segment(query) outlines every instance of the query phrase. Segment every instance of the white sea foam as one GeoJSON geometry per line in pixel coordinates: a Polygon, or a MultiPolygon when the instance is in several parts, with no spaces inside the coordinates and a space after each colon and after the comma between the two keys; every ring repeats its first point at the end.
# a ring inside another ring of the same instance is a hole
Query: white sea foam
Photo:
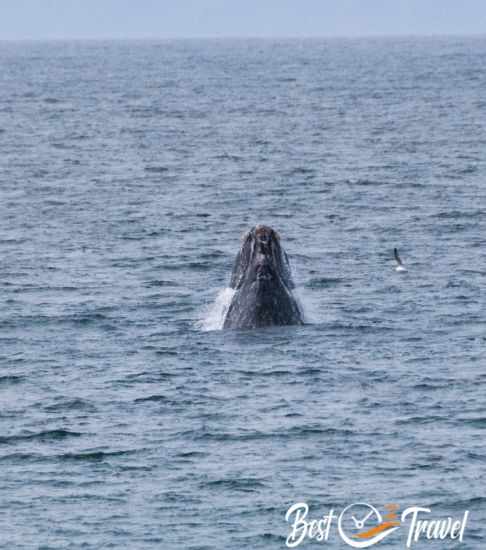
{"type": "Polygon", "coordinates": [[[199,328],[205,331],[218,330],[222,329],[226,313],[231,303],[235,290],[227,287],[219,291],[213,303],[209,305],[203,314],[203,318],[198,323],[199,328]]]}
{"type": "Polygon", "coordinates": [[[316,324],[322,321],[323,313],[321,304],[315,300],[315,297],[309,289],[302,286],[298,286],[293,290],[293,294],[296,299],[301,311],[303,319],[306,324],[316,324]]]}

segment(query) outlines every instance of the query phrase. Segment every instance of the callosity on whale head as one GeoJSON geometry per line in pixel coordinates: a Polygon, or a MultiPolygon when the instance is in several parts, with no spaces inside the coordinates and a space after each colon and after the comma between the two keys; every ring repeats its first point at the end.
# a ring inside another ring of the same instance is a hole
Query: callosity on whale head
{"type": "Polygon", "coordinates": [[[301,310],[292,292],[294,285],[287,256],[281,245],[279,234],[270,227],[263,225],[257,225],[244,236],[242,246],[237,256],[231,278],[230,286],[236,291],[225,317],[223,327],[245,329],[276,325],[290,325],[303,323],[301,310]]]}

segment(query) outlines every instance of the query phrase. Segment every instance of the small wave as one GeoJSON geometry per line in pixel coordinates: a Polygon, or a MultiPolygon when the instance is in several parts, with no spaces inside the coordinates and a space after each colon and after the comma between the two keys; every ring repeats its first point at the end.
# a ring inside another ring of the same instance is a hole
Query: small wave
{"type": "Polygon", "coordinates": [[[136,450],[122,450],[118,451],[91,451],[75,453],[67,453],[54,457],[62,460],[69,461],[102,461],[111,458],[133,454],[137,452],[136,450]]]}
{"type": "Polygon", "coordinates": [[[483,210],[467,211],[449,210],[451,211],[443,211],[438,213],[431,216],[432,218],[441,219],[456,219],[467,218],[467,219],[485,216],[483,210]]]}
{"type": "Polygon", "coordinates": [[[351,323],[347,324],[336,322],[337,323],[332,323],[326,326],[327,329],[334,331],[334,330],[352,333],[356,332],[359,333],[376,334],[380,334],[384,332],[393,332],[395,329],[391,326],[381,326],[378,324],[371,324],[367,325],[363,324],[355,324],[351,323]]]}
{"type": "Polygon", "coordinates": [[[44,410],[48,412],[53,412],[75,410],[83,410],[91,412],[96,412],[96,407],[88,401],[79,398],[75,398],[51,405],[44,407],[44,410]]]}
{"type": "Polygon", "coordinates": [[[4,436],[0,437],[0,444],[13,444],[25,441],[54,441],[63,440],[72,437],[79,437],[83,435],[82,433],[69,431],[62,429],[52,430],[20,435],[4,436]]]}
{"type": "Polygon", "coordinates": [[[345,280],[338,278],[328,278],[322,277],[320,278],[314,278],[309,281],[305,284],[305,287],[310,288],[326,288],[340,284],[345,280]]]}
{"type": "Polygon", "coordinates": [[[66,205],[66,201],[59,200],[57,199],[46,199],[43,201],[43,205],[46,206],[58,206],[62,207],[66,205]]]}
{"type": "Polygon", "coordinates": [[[66,150],[75,148],[73,147],[74,146],[64,142],[57,142],[57,141],[51,143],[51,146],[56,149],[66,150]]]}
{"type": "Polygon", "coordinates": [[[365,178],[361,179],[353,180],[347,180],[344,182],[350,185],[365,186],[378,186],[387,185],[387,182],[383,181],[378,181],[365,178]]]}
{"type": "Polygon", "coordinates": [[[477,418],[458,418],[458,422],[460,422],[469,426],[471,426],[475,428],[479,428],[483,429],[486,428],[486,417],[479,417],[477,418]]]}
{"type": "Polygon", "coordinates": [[[486,456],[485,456],[482,454],[477,453],[470,451],[469,450],[466,454],[466,456],[468,459],[469,460],[477,462],[485,463],[486,461],[486,456]]]}
{"type": "Polygon", "coordinates": [[[146,397],[138,398],[134,400],[134,403],[153,402],[161,402],[166,403],[171,401],[165,396],[163,395],[152,395],[146,397]]]}
{"type": "Polygon", "coordinates": [[[292,439],[292,440],[317,436],[325,436],[348,437],[354,435],[353,430],[329,427],[311,426],[304,427],[297,426],[286,429],[282,429],[271,432],[263,432],[257,431],[238,433],[198,431],[197,432],[189,431],[182,435],[191,436],[196,440],[206,440],[226,442],[229,441],[254,441],[272,439],[292,439]]]}
{"type": "Polygon", "coordinates": [[[0,376],[0,386],[5,385],[11,385],[20,383],[25,380],[25,376],[11,375],[3,375],[5,376],[0,376]]]}
{"type": "Polygon", "coordinates": [[[208,453],[200,451],[186,451],[176,454],[177,458],[187,459],[188,458],[200,458],[208,456],[208,453]]]}
{"type": "Polygon", "coordinates": [[[297,78],[293,77],[289,77],[283,76],[285,77],[279,77],[275,80],[277,80],[277,82],[282,82],[286,83],[295,82],[297,81],[297,78]]]}
{"type": "Polygon", "coordinates": [[[146,166],[144,170],[147,172],[152,173],[164,173],[169,171],[169,168],[165,166],[146,166]]]}
{"type": "Polygon", "coordinates": [[[428,503],[431,508],[444,508],[450,510],[479,510],[485,505],[486,501],[486,497],[481,496],[477,496],[466,499],[461,500],[456,498],[449,500],[444,500],[432,501],[428,503]]]}
{"type": "Polygon", "coordinates": [[[228,160],[238,162],[242,160],[242,157],[238,155],[226,153],[224,153],[216,155],[215,159],[220,160],[228,160]]]}
{"type": "Polygon", "coordinates": [[[265,488],[265,484],[260,481],[249,478],[243,478],[231,480],[225,479],[209,481],[201,483],[201,487],[206,488],[214,488],[226,490],[231,490],[243,492],[252,492],[258,489],[265,488]]]}
{"type": "Polygon", "coordinates": [[[441,384],[435,384],[421,383],[413,386],[411,387],[415,390],[422,391],[434,391],[442,389],[448,386],[441,384]]]}
{"type": "MultiPolygon", "coordinates": [[[[202,262],[192,261],[193,262],[183,263],[168,264],[164,266],[164,269],[173,271],[174,270],[190,269],[194,270],[205,271],[209,270],[213,268],[213,263],[201,261],[202,262]]],[[[122,267],[127,267],[125,266],[119,266],[122,267]]]]}
{"type": "MultiPolygon", "coordinates": [[[[237,372],[246,377],[277,377],[286,376],[292,374],[292,370],[284,370],[280,369],[270,370],[256,370],[252,371],[248,370],[241,370],[237,372]]],[[[299,370],[299,374],[303,374],[300,372],[299,370]]]]}
{"type": "Polygon", "coordinates": [[[96,313],[94,312],[90,314],[77,314],[65,316],[62,320],[64,321],[68,321],[74,324],[83,326],[99,322],[100,321],[107,321],[110,319],[102,313],[96,313]]]}
{"type": "Polygon", "coordinates": [[[144,286],[149,287],[164,287],[168,286],[172,287],[179,286],[179,285],[180,284],[175,281],[159,280],[155,280],[151,281],[147,281],[144,285],[144,286]]]}
{"type": "Polygon", "coordinates": [[[47,455],[39,453],[13,453],[6,455],[0,456],[0,462],[5,462],[16,463],[20,461],[25,462],[34,462],[51,463],[58,460],[70,462],[71,461],[103,461],[122,456],[134,455],[140,451],[135,449],[133,450],[107,451],[89,451],[47,455]]]}
{"type": "Polygon", "coordinates": [[[25,462],[35,462],[43,460],[44,456],[37,453],[13,453],[9,454],[0,456],[0,462],[8,462],[12,463],[25,462]]]}
{"type": "Polygon", "coordinates": [[[448,417],[440,416],[436,415],[429,416],[414,416],[397,420],[395,424],[402,425],[412,424],[417,425],[435,423],[443,421],[447,422],[451,419],[448,417]]]}
{"type": "MultiPolygon", "coordinates": [[[[23,238],[14,238],[10,239],[0,239],[0,244],[3,245],[19,245],[27,242],[27,239],[23,238]]],[[[8,283],[3,283],[6,284],[10,284],[8,283]]]]}
{"type": "Polygon", "coordinates": [[[170,349],[165,348],[161,349],[157,349],[154,353],[157,355],[164,356],[176,356],[178,355],[178,351],[174,349],[170,349]]]}
{"type": "Polygon", "coordinates": [[[293,168],[289,171],[287,173],[288,176],[308,175],[312,175],[316,174],[316,168],[311,168],[304,166],[298,166],[293,168]]]}

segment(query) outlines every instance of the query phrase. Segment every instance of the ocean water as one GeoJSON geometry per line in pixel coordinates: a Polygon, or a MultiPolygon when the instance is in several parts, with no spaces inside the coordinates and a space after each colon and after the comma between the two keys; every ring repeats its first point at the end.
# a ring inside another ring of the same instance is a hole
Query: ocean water
{"type": "MultiPolygon", "coordinates": [[[[7,549],[282,549],[291,528],[284,515],[291,504],[306,501],[314,518],[357,502],[431,507],[434,518],[470,514],[463,543],[420,540],[413,548],[484,549],[486,522],[486,321],[486,38],[392,38],[357,40],[235,40],[146,42],[0,43],[0,547],[7,549]],[[249,331],[218,331],[233,261],[243,232],[258,222],[277,228],[291,261],[308,324],[249,331]],[[409,271],[396,273],[392,248],[397,247],[409,271]]],[[[306,539],[298,548],[347,548],[333,525],[328,542],[306,539]]],[[[375,547],[404,549],[407,530],[403,527],[375,547]]]]}

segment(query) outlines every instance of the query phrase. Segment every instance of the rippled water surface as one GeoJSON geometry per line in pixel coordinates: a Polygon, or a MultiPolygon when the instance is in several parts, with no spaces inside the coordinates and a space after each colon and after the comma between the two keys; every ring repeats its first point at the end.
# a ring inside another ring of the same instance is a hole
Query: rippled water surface
{"type": "MultiPolygon", "coordinates": [[[[0,542],[2,548],[283,549],[289,529],[284,513],[293,502],[306,501],[315,517],[355,502],[431,506],[437,517],[471,514],[462,548],[484,549],[486,518],[485,296],[486,268],[486,39],[445,39],[294,41],[210,41],[0,44],[0,329],[0,542]],[[223,300],[241,233],[259,221],[278,229],[292,263],[308,325],[249,331],[208,330],[217,326],[215,300],[223,300]],[[398,247],[409,272],[395,273],[392,250],[398,247]]],[[[406,535],[395,533],[377,547],[403,549],[406,535]]],[[[454,544],[421,542],[415,548],[455,548],[454,544]]],[[[344,548],[334,529],[326,546],[344,548]]],[[[302,548],[325,545],[306,540],[302,548]]]]}

